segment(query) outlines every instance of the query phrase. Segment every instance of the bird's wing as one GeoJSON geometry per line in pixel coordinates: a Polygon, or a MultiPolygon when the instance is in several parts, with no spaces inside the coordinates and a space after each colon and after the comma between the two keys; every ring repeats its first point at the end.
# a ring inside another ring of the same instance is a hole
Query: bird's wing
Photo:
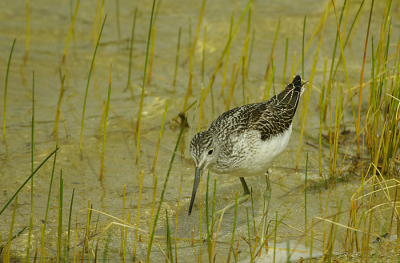
{"type": "Polygon", "coordinates": [[[258,104],[256,108],[253,109],[249,122],[248,130],[256,130],[261,132],[261,139],[264,140],[268,139],[271,137],[281,134],[290,127],[293,117],[295,109],[291,105],[287,104],[278,104],[271,100],[258,104]]]}
{"type": "Polygon", "coordinates": [[[290,127],[293,118],[297,108],[300,97],[304,90],[302,87],[303,85],[300,76],[296,76],[290,84],[288,84],[284,90],[267,101],[256,105],[252,110],[251,115],[251,119],[249,122],[249,129],[261,131],[261,139],[264,140],[276,135],[281,134],[290,127]]]}

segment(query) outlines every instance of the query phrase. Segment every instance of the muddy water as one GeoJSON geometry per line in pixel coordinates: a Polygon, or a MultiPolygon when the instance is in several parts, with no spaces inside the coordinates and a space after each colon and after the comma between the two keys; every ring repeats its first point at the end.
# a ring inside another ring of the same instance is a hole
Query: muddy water
{"type": "MultiPolygon", "coordinates": [[[[1,70],[0,83],[4,83],[9,53],[13,39],[17,39],[12,59],[8,83],[6,140],[2,136],[0,171],[1,184],[0,205],[5,204],[30,174],[31,168],[32,89],[34,73],[35,98],[34,169],[59,145],[46,234],[47,252],[54,257],[57,225],[58,188],[61,169],[64,181],[63,231],[67,228],[70,199],[74,188],[73,223],[78,225],[78,243],[84,240],[87,207],[89,200],[95,209],[121,219],[123,209],[127,218],[131,198],[131,218],[136,217],[141,172],[144,172],[139,228],[148,230],[155,183],[157,177],[157,201],[160,196],[177,139],[180,125],[174,119],[182,110],[189,80],[189,45],[193,41],[201,8],[200,1],[167,1],[160,4],[154,26],[156,33],[151,81],[146,87],[141,130],[139,163],[135,165],[136,147],[136,132],[151,6],[150,2],[119,1],[120,42],[118,35],[115,2],[105,2],[103,14],[108,14],[98,50],[90,83],[84,120],[82,156],[79,150],[80,133],[85,90],[94,49],[93,31],[96,12],[96,2],[81,2],[65,63],[61,63],[72,15],[70,3],[55,3],[48,1],[30,2],[30,31],[29,54],[24,64],[26,40],[26,10],[23,2],[0,2],[0,48],[1,70]],[[104,180],[99,180],[103,133],[102,115],[109,81],[110,62],[112,62],[112,87],[105,153],[104,180]],[[61,85],[60,70],[65,77],[65,89],[61,104],[65,125],[60,121],[57,140],[52,134],[61,85]],[[133,50],[131,85],[127,88],[129,57],[129,43],[136,4],[138,9],[133,50]],[[150,173],[166,101],[169,105],[155,172],[150,173]],[[173,85],[174,69],[179,26],[182,30],[177,82],[173,85]],[[127,200],[124,209],[122,203],[125,184],[127,200]]],[[[306,42],[324,14],[327,4],[322,1],[305,0],[301,1],[252,2],[251,32],[256,32],[244,93],[251,103],[261,101],[265,85],[264,76],[277,24],[281,19],[279,34],[274,52],[275,80],[270,96],[282,89],[286,37],[289,38],[288,63],[285,83],[291,80],[290,72],[294,51],[300,57],[304,16],[307,15],[306,42]]],[[[307,152],[309,157],[307,180],[319,183],[317,142],[303,138],[298,170],[294,168],[300,134],[294,131],[286,151],[279,157],[270,171],[273,189],[270,210],[270,218],[284,216],[277,235],[277,241],[296,240],[301,236],[305,226],[304,179],[307,152]]],[[[194,166],[187,152],[188,144],[198,128],[198,111],[193,106],[188,112],[189,128],[185,129],[170,175],[155,236],[166,236],[164,208],[175,222],[180,186],[182,186],[177,229],[179,260],[191,263],[200,251],[199,243],[191,247],[192,232],[199,239],[199,200],[201,199],[203,237],[205,237],[205,177],[198,193],[193,215],[187,216],[194,174],[194,166]]],[[[207,86],[228,38],[230,19],[233,13],[235,25],[246,5],[244,1],[220,1],[207,3],[194,54],[193,69],[193,93],[189,98],[188,105],[197,100],[203,86],[207,86]],[[203,50],[205,55],[204,84],[202,73],[203,50]]],[[[315,187],[307,192],[307,226],[311,225],[311,218],[349,210],[349,200],[360,184],[360,173],[349,182],[337,184],[331,191],[325,187],[315,187]]],[[[322,39],[307,118],[307,133],[318,136],[319,112],[317,105],[323,78],[323,68],[325,57],[329,65],[336,34],[335,16],[331,8],[322,39]]],[[[40,241],[40,225],[45,215],[53,158],[34,176],[33,246],[35,250],[40,241]]],[[[359,80],[370,3],[366,3],[354,34],[345,53],[351,86],[356,86],[359,80]]],[[[213,119],[225,111],[225,100],[221,95],[223,65],[216,78],[212,92],[205,101],[201,129],[206,129],[213,119]]],[[[242,192],[238,178],[210,174],[210,182],[217,180],[216,209],[222,208],[242,192]]],[[[27,184],[19,194],[14,233],[29,225],[31,185],[27,184]]],[[[227,78],[231,78],[233,62],[238,63],[247,32],[247,14],[232,41],[227,78]]],[[[233,211],[225,215],[216,249],[224,258],[229,246],[233,222],[233,211]]],[[[255,221],[259,225],[262,204],[263,178],[247,178],[247,183],[253,190],[255,221]]],[[[246,209],[251,213],[251,202],[238,207],[237,235],[248,239],[246,209]]],[[[384,3],[376,3],[370,33],[378,39],[384,3]]],[[[309,78],[318,45],[317,37],[311,44],[305,58],[305,79],[309,78]]],[[[8,235],[13,211],[10,206],[1,216],[0,233],[3,241],[8,235]]],[[[115,227],[111,229],[110,257],[119,258],[120,230],[115,227]]],[[[15,256],[24,256],[28,237],[27,230],[12,243],[15,256]]],[[[243,81],[239,75],[231,106],[243,105],[243,81]]],[[[344,113],[344,127],[353,132],[351,109],[347,108],[344,113]]],[[[329,174],[329,148],[324,148],[323,153],[324,177],[329,174]]],[[[138,257],[143,259],[147,250],[147,239],[144,234],[138,249],[138,257]]],[[[348,15],[348,29],[358,9],[359,3],[352,3],[348,15]]],[[[97,233],[113,220],[102,214],[99,218],[97,233]]],[[[322,223],[317,226],[315,247],[321,249],[322,223]]],[[[132,257],[134,230],[128,233],[128,258],[132,257]]],[[[344,229],[339,229],[336,250],[343,250],[344,229]]],[[[242,239],[240,258],[246,258],[248,247],[242,239]]],[[[302,101],[293,124],[299,130],[302,101]]],[[[393,22],[392,39],[397,40],[399,23],[393,22]]],[[[154,246],[152,257],[159,259],[164,257],[160,250],[154,246]]],[[[345,82],[343,68],[339,68],[337,80],[345,82]]],[[[388,223],[377,224],[375,231],[379,234],[388,223]]],[[[93,234],[98,215],[93,212],[92,223],[93,234]]],[[[160,245],[165,250],[165,239],[159,238],[160,245]]],[[[346,225],[348,212],[340,218],[346,225]]],[[[335,3],[338,13],[343,4],[335,3]]],[[[106,237],[102,237],[100,243],[104,245],[106,237]]],[[[229,88],[228,84],[225,88],[225,98],[229,88]]],[[[399,17],[396,9],[392,15],[399,17]]],[[[365,68],[370,69],[370,59],[365,68]]],[[[295,72],[301,74],[301,66],[295,72]]]]}

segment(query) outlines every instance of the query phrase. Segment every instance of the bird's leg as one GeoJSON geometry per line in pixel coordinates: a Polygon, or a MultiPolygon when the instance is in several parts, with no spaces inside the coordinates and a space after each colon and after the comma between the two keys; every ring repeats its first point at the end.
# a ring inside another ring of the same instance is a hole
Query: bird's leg
{"type": "MultiPolygon", "coordinates": [[[[237,204],[240,204],[248,200],[250,195],[250,191],[244,178],[242,177],[240,177],[240,179],[244,192],[242,196],[237,200],[237,204]]],[[[217,215],[220,215],[224,212],[234,207],[235,207],[235,201],[229,204],[224,208],[218,211],[217,210],[217,215]]]]}
{"type": "Polygon", "coordinates": [[[266,234],[267,215],[268,215],[269,206],[271,195],[271,188],[269,176],[269,172],[268,171],[265,173],[266,183],[266,187],[264,191],[263,198],[264,196],[263,218],[263,223],[261,237],[261,245],[264,243],[266,234]]]}

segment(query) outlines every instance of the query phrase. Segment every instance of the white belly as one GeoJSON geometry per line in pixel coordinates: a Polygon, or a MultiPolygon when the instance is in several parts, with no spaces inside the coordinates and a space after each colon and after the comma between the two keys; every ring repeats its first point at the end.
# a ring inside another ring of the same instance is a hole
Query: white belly
{"type": "Polygon", "coordinates": [[[291,135],[292,129],[292,124],[283,134],[273,137],[265,141],[261,140],[258,134],[256,139],[254,134],[248,134],[243,138],[242,145],[246,144],[245,149],[246,147],[245,154],[246,158],[241,161],[230,173],[232,175],[243,177],[247,176],[260,175],[264,174],[272,164],[275,158],[284,151],[289,141],[291,135]]]}

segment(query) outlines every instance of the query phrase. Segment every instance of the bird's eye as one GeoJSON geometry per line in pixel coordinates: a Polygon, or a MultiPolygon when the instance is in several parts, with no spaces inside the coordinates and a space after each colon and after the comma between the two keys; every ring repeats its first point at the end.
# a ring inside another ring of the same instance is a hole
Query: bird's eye
{"type": "Polygon", "coordinates": [[[208,155],[211,155],[213,153],[213,149],[212,149],[208,151],[208,155]]]}

